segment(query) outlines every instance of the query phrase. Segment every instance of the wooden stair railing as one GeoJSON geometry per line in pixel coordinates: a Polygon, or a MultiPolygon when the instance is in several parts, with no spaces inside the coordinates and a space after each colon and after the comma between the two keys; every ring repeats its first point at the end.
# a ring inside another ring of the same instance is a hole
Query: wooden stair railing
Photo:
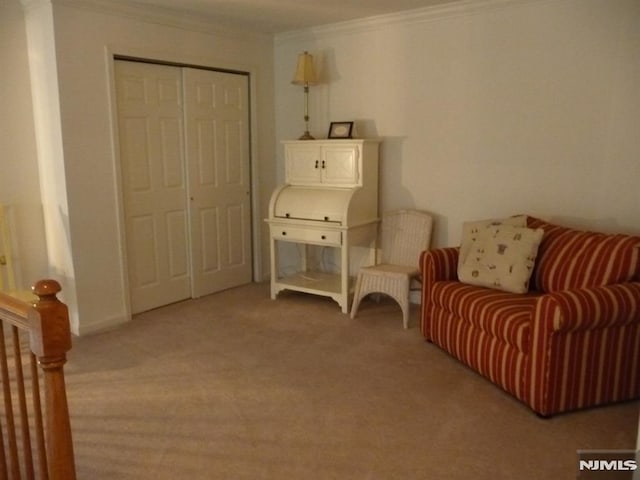
{"type": "Polygon", "coordinates": [[[43,280],[36,283],[32,289],[37,298],[32,304],[0,292],[0,322],[2,337],[0,344],[0,382],[2,386],[3,399],[0,403],[0,479],[76,480],[76,475],[71,432],[63,368],[66,361],[66,353],[71,349],[71,336],[67,306],[56,297],[61,288],[55,280],[43,280]],[[41,383],[45,397],[41,398],[41,383]]]}

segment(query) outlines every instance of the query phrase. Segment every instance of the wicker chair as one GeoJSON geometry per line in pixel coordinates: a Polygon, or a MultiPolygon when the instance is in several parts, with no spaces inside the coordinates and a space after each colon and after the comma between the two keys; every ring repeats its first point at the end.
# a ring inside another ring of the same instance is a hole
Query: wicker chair
{"type": "Polygon", "coordinates": [[[429,248],[432,229],[432,217],[424,212],[413,210],[397,210],[384,213],[382,218],[381,237],[381,258],[378,264],[360,269],[357,278],[351,312],[351,319],[356,316],[360,302],[367,295],[373,293],[380,293],[390,296],[400,305],[403,315],[403,327],[408,329],[409,313],[409,298],[411,281],[419,276],[419,257],[421,252],[429,248]]]}

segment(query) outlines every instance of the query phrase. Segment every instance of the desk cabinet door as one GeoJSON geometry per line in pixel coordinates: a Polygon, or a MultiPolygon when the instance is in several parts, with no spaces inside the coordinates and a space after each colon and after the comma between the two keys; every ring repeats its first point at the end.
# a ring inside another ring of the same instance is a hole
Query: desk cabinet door
{"type": "Polygon", "coordinates": [[[361,179],[360,146],[353,144],[333,145],[326,143],[315,142],[310,144],[300,143],[287,145],[285,149],[285,164],[286,182],[293,185],[306,185],[347,187],[362,186],[361,179]]]}
{"type": "Polygon", "coordinates": [[[287,183],[296,185],[300,184],[311,185],[321,183],[320,152],[320,148],[316,145],[289,145],[285,150],[285,173],[287,183]]]}
{"type": "Polygon", "coordinates": [[[356,145],[348,145],[344,146],[327,146],[322,148],[321,168],[322,174],[322,181],[324,185],[349,186],[356,186],[360,185],[359,149],[356,145]]]}

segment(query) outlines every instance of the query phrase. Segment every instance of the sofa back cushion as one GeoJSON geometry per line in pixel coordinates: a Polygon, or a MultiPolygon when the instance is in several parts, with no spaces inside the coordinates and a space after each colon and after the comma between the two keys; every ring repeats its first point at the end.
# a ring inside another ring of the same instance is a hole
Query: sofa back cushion
{"type": "Polygon", "coordinates": [[[528,228],[542,228],[545,232],[539,247],[536,263],[531,280],[531,288],[542,292],[552,292],[590,286],[600,286],[629,281],[640,275],[640,237],[621,234],[608,234],[578,230],[551,224],[533,217],[528,217],[528,228]]]}

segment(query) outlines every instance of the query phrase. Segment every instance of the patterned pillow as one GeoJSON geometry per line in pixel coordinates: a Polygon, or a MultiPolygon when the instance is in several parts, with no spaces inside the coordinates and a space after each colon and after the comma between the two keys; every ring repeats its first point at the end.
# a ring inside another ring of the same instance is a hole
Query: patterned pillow
{"type": "Polygon", "coordinates": [[[521,227],[527,227],[527,215],[519,215],[503,219],[487,219],[478,221],[464,222],[462,232],[462,239],[459,252],[458,263],[458,269],[461,268],[469,253],[473,248],[478,239],[479,235],[485,230],[493,226],[506,225],[521,227]]]}
{"type": "Polygon", "coordinates": [[[458,278],[464,283],[493,288],[514,293],[526,293],[529,288],[529,280],[534,267],[538,249],[544,233],[544,229],[531,229],[524,227],[514,227],[506,225],[498,225],[484,229],[479,235],[476,242],[469,253],[462,267],[458,269],[458,278]]]}

